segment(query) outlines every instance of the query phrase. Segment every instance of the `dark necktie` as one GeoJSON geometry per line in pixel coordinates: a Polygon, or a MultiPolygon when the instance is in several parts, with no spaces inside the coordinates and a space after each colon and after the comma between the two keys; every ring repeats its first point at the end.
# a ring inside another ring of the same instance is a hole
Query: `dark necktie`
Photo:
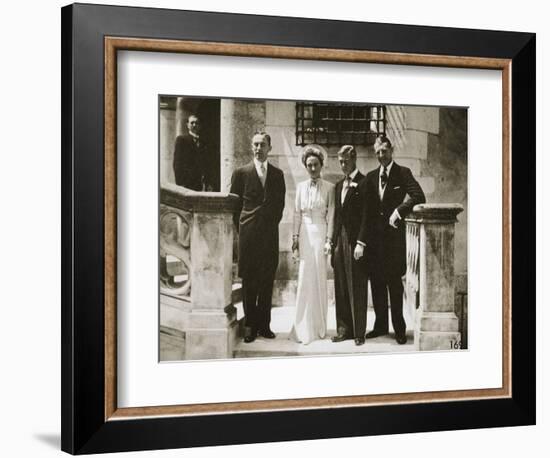
{"type": "Polygon", "coordinates": [[[383,168],[382,173],[380,177],[381,181],[381,187],[384,189],[387,183],[388,179],[387,171],[386,166],[383,166],[383,168]]]}
{"type": "Polygon", "coordinates": [[[265,188],[266,176],[266,168],[264,163],[262,162],[260,165],[260,180],[263,187],[265,188]]]}
{"type": "Polygon", "coordinates": [[[351,183],[351,177],[348,175],[347,174],[344,180],[342,193],[341,200],[342,205],[344,202],[351,183]]]}

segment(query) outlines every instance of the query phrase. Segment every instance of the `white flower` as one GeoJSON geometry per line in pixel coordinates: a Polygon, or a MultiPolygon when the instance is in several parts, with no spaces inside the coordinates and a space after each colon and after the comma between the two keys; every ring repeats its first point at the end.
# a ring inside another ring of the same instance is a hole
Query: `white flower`
{"type": "Polygon", "coordinates": [[[358,183],[356,182],[351,182],[349,186],[352,188],[354,188],[358,186],[358,183]]]}

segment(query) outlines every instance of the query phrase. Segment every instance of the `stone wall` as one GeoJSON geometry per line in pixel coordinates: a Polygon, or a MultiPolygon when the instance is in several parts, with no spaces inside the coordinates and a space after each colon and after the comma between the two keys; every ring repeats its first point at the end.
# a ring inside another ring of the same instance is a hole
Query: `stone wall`
{"type": "Polygon", "coordinates": [[[465,211],[458,216],[459,222],[456,226],[455,243],[455,270],[457,274],[467,272],[467,229],[468,225],[467,148],[468,144],[467,133],[467,109],[439,108],[440,127],[438,135],[432,134],[428,135],[428,155],[423,164],[422,173],[433,177],[435,192],[429,197],[429,201],[435,203],[454,202],[462,204],[465,211]]]}

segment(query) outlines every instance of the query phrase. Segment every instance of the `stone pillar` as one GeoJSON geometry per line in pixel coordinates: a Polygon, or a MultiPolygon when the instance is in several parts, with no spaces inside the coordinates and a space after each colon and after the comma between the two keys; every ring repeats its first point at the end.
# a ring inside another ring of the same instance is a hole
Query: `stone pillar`
{"type": "Polygon", "coordinates": [[[232,216],[238,203],[237,196],[225,193],[181,193],[180,187],[170,185],[161,189],[161,200],[163,204],[177,207],[193,214],[190,249],[191,253],[191,309],[185,331],[185,360],[232,358],[237,336],[236,310],[231,300],[232,288],[233,226],[232,216]]]}
{"type": "Polygon", "coordinates": [[[416,313],[415,324],[415,345],[417,350],[447,350],[456,349],[460,343],[459,323],[455,311],[454,240],[456,217],[464,208],[459,204],[421,204],[415,206],[413,211],[406,220],[410,223],[420,225],[419,246],[419,306],[416,313]]]}
{"type": "Polygon", "coordinates": [[[264,130],[266,123],[265,119],[266,115],[266,105],[264,101],[229,99],[221,99],[220,108],[220,134],[221,191],[228,191],[230,187],[230,183],[232,172],[237,168],[250,162],[253,157],[251,149],[251,142],[254,132],[264,130]]]}
{"type": "Polygon", "coordinates": [[[220,156],[221,178],[221,191],[226,191],[230,189],[231,177],[233,171],[236,167],[235,148],[235,105],[236,101],[233,99],[222,99],[220,105],[220,156]]]}
{"type": "Polygon", "coordinates": [[[168,183],[174,183],[173,158],[174,147],[176,136],[176,112],[173,110],[160,108],[160,181],[161,185],[168,183]]]}

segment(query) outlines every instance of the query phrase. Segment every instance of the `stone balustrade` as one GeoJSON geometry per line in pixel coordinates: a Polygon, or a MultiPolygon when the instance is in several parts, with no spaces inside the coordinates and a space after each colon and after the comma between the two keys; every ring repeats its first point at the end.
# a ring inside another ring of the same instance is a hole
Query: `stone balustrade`
{"type": "Polygon", "coordinates": [[[418,350],[448,350],[460,348],[459,320],[455,313],[455,282],[454,261],[455,247],[454,240],[457,215],[464,210],[461,204],[421,204],[415,206],[412,213],[406,218],[407,230],[407,301],[413,301],[416,309],[415,328],[415,345],[418,350]]]}
{"type": "MultiPolygon", "coordinates": [[[[231,358],[237,337],[236,310],[232,303],[233,238],[233,221],[232,216],[238,206],[238,197],[232,194],[211,192],[196,192],[171,184],[164,184],[161,188],[160,196],[161,210],[161,254],[171,254],[181,260],[188,270],[188,280],[189,300],[184,309],[186,316],[184,321],[179,321],[177,326],[185,335],[185,360],[200,359],[231,358]],[[180,227],[184,231],[175,236],[172,231],[163,229],[162,218],[166,219],[171,213],[181,220],[180,227]]],[[[171,301],[178,300],[178,296],[173,294],[171,301]]],[[[185,301],[185,295],[180,295],[180,302],[185,301]]],[[[166,291],[160,291],[167,296],[166,291]]]]}

